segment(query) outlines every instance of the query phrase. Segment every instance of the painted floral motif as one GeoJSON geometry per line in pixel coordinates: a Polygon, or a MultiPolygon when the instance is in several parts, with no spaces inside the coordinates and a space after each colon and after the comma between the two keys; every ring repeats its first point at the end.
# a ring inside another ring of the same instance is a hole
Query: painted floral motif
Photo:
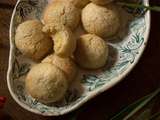
{"type": "MultiPolygon", "coordinates": [[[[103,87],[107,86],[107,84],[113,81],[119,76],[129,69],[132,65],[133,66],[141,54],[145,46],[146,38],[146,34],[148,26],[147,22],[146,17],[144,14],[144,10],[142,9],[138,9],[134,10],[129,8],[125,8],[128,12],[133,14],[137,16],[130,24],[129,29],[129,33],[122,42],[110,44],[116,49],[118,53],[118,57],[113,65],[110,69],[103,69],[101,73],[99,74],[84,74],[81,82],[83,86],[85,89],[84,93],[80,96],[77,96],[77,91],[68,92],[65,97],[63,104],[59,103],[49,106],[47,106],[41,103],[34,99],[25,92],[24,81],[25,75],[27,74],[31,67],[33,63],[27,59],[15,48],[13,48],[14,52],[12,56],[13,60],[12,62],[11,77],[10,82],[11,80],[11,86],[13,89],[14,93],[18,99],[20,101],[29,109],[35,110],[38,112],[36,113],[41,113],[44,115],[56,115],[63,114],[67,108],[73,108],[76,106],[75,105],[83,103],[90,95],[91,92],[95,92],[95,94],[98,94],[97,90],[101,90],[103,87]]],[[[17,25],[26,20],[29,19],[35,18],[40,19],[41,17],[42,10],[43,10],[48,1],[46,0],[20,0],[20,1],[16,8],[16,12],[13,19],[12,32],[12,34],[11,32],[13,44],[14,44],[14,36],[17,25]]]]}
{"type": "Polygon", "coordinates": [[[88,91],[92,91],[98,88],[99,87],[100,87],[106,83],[106,79],[102,79],[95,75],[83,75],[82,83],[86,86],[87,86],[88,91]]]}

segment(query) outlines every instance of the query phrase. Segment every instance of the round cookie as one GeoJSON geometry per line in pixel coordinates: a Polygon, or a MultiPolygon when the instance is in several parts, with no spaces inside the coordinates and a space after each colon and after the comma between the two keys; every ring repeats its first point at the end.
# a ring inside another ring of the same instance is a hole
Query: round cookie
{"type": "Polygon", "coordinates": [[[72,59],[68,57],[69,58],[63,58],[58,56],[54,54],[51,55],[45,58],[42,62],[43,63],[49,63],[54,65],[61,69],[66,75],[68,79],[67,79],[70,84],[75,78],[77,74],[78,70],[77,66],[76,65],[72,59]]]}
{"type": "Polygon", "coordinates": [[[113,1],[114,0],[89,0],[92,2],[99,5],[105,5],[113,1]]]}
{"type": "Polygon", "coordinates": [[[116,34],[120,27],[120,20],[118,10],[116,6],[112,4],[108,4],[105,6],[101,6],[91,3],[90,2],[82,11],[82,22],[85,30],[90,33],[95,34],[101,37],[110,37],[116,34]]]}
{"type": "Polygon", "coordinates": [[[38,100],[43,103],[49,103],[56,102],[63,98],[65,94],[68,87],[68,82],[67,84],[66,80],[67,82],[66,77],[62,70],[61,70],[57,67],[51,64],[47,63],[41,63],[37,65],[36,65],[31,69],[26,78],[25,83],[26,89],[29,94],[34,98],[38,100]]]}
{"type": "Polygon", "coordinates": [[[58,32],[53,36],[54,44],[54,48],[55,54],[56,54],[62,57],[68,57],[72,56],[72,55],[76,48],[76,44],[77,42],[71,30],[67,28],[64,28],[64,29],[58,32]]]}
{"type": "Polygon", "coordinates": [[[53,42],[49,37],[42,32],[42,28],[43,26],[41,22],[37,20],[28,20],[19,25],[16,31],[15,40],[16,47],[26,56],[30,58],[31,58],[36,61],[40,60],[52,50],[53,42]]]}
{"type": "Polygon", "coordinates": [[[57,1],[52,3],[47,6],[44,12],[43,19],[43,23],[44,21],[45,26],[43,30],[45,32],[53,33],[53,34],[57,31],[61,30],[64,26],[68,27],[72,30],[74,30],[78,25],[80,21],[80,10],[73,5],[73,4],[69,2],[65,2],[57,1]]]}
{"type": "Polygon", "coordinates": [[[53,0],[53,2],[57,1],[70,2],[78,8],[82,8],[86,6],[90,1],[91,0],[53,0]]]}
{"type": "Polygon", "coordinates": [[[96,69],[104,66],[107,60],[108,56],[108,47],[105,41],[101,38],[93,34],[85,34],[87,35],[82,35],[78,41],[77,48],[75,53],[75,57],[77,61],[77,62],[81,67],[89,69],[96,69]]]}

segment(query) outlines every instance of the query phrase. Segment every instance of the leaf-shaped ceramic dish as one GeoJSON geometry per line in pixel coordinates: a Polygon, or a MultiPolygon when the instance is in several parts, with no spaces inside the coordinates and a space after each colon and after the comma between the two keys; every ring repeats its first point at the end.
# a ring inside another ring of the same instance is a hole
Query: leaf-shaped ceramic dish
{"type": "MultiPolygon", "coordinates": [[[[79,96],[76,88],[72,89],[72,91],[68,91],[63,101],[49,106],[43,104],[34,99],[26,94],[24,86],[24,80],[25,76],[30,69],[31,65],[34,63],[23,56],[16,48],[14,42],[15,32],[17,25],[28,19],[36,18],[40,20],[42,12],[44,8],[48,2],[48,0],[18,0],[12,16],[10,28],[10,53],[8,73],[7,77],[8,87],[11,94],[15,101],[24,108],[32,112],[46,116],[56,116],[65,114],[72,111],[76,109],[92,98],[110,88],[122,80],[132,69],[135,66],[143,52],[146,45],[149,33],[150,27],[150,12],[143,14],[143,9],[132,10],[134,9],[124,8],[130,14],[138,15],[139,17],[135,17],[130,23],[128,27],[128,32],[123,38],[119,33],[119,37],[115,37],[113,41],[119,41],[110,43],[110,49],[109,60],[106,67],[96,71],[97,72],[92,72],[82,73],[81,84],[83,88],[83,92],[79,96]]],[[[148,0],[144,0],[140,2],[142,2],[148,6],[148,0]]],[[[123,32],[123,26],[121,29],[123,32]]],[[[126,15],[124,18],[126,19],[126,15]]]]}

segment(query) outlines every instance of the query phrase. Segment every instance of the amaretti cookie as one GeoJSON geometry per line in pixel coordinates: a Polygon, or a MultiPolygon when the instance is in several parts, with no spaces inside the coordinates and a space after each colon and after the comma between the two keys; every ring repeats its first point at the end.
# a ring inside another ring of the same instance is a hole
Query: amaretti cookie
{"type": "Polygon", "coordinates": [[[42,28],[43,26],[41,22],[37,20],[28,20],[19,25],[16,31],[15,40],[16,47],[26,56],[30,58],[31,58],[36,61],[40,60],[51,51],[52,51],[53,45],[53,41],[47,35],[42,32],[42,28]]]}
{"type": "Polygon", "coordinates": [[[82,20],[83,26],[86,31],[90,33],[95,34],[101,37],[110,37],[116,34],[120,27],[120,20],[118,10],[116,6],[111,4],[107,4],[106,6],[101,6],[91,3],[90,2],[82,11],[82,20]]]}
{"type": "Polygon", "coordinates": [[[52,0],[52,2],[61,1],[70,2],[78,8],[82,8],[86,6],[90,1],[91,0],[52,0]]]}
{"type": "Polygon", "coordinates": [[[69,58],[63,58],[58,56],[54,54],[50,55],[43,60],[42,63],[49,63],[54,65],[61,69],[66,75],[68,79],[67,79],[70,84],[75,78],[78,72],[78,69],[76,65],[72,59],[68,57],[69,58]]]}
{"type": "Polygon", "coordinates": [[[27,76],[25,82],[26,89],[29,94],[36,99],[43,103],[49,104],[48,103],[56,102],[62,99],[64,96],[68,87],[67,79],[63,71],[61,70],[57,67],[52,64],[46,63],[42,63],[35,65],[30,71],[27,76]]]}
{"type": "Polygon", "coordinates": [[[108,47],[105,41],[101,38],[93,34],[85,34],[87,35],[82,35],[78,41],[77,48],[75,53],[75,57],[77,62],[81,67],[89,69],[96,69],[104,66],[107,60],[108,56],[108,47]]]}
{"type": "Polygon", "coordinates": [[[113,1],[114,0],[89,0],[92,2],[99,5],[105,5],[113,1]]]}
{"type": "Polygon", "coordinates": [[[43,29],[44,32],[54,33],[53,34],[58,30],[58,31],[62,29],[64,26],[68,27],[72,30],[74,30],[78,25],[80,21],[80,10],[73,5],[73,4],[69,2],[65,2],[58,1],[51,3],[46,7],[46,8],[43,14],[43,21],[45,25],[45,27],[43,29]]]}
{"type": "Polygon", "coordinates": [[[72,32],[69,28],[65,28],[63,29],[60,31],[59,31],[52,37],[54,42],[54,50],[55,54],[56,54],[62,57],[68,57],[72,56],[74,51],[75,51],[76,47],[77,40],[76,39],[72,32]]]}

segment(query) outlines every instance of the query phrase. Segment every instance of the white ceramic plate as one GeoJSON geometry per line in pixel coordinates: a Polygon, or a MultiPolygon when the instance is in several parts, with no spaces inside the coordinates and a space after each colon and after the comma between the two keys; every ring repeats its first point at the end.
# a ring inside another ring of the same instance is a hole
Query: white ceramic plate
{"type": "MultiPolygon", "coordinates": [[[[38,114],[46,116],[56,116],[65,114],[72,111],[76,109],[92,98],[110,88],[119,82],[131,71],[138,61],[143,52],[147,42],[150,28],[150,13],[149,11],[140,17],[135,17],[130,23],[128,27],[128,32],[123,38],[120,34],[117,38],[116,36],[113,41],[118,41],[110,43],[110,49],[109,60],[106,67],[95,72],[89,72],[82,75],[81,82],[82,86],[84,89],[83,93],[79,96],[78,91],[75,87],[72,91],[68,91],[63,101],[50,106],[47,106],[39,102],[26,94],[24,87],[24,80],[25,76],[29,70],[31,65],[34,63],[23,56],[16,48],[14,42],[15,32],[17,25],[28,19],[32,19],[35,18],[40,19],[43,10],[48,1],[46,0],[18,0],[12,16],[10,27],[10,48],[9,65],[7,77],[7,81],[9,90],[12,96],[17,103],[25,109],[38,114]]],[[[131,14],[138,15],[144,12],[140,9],[136,10],[126,8],[124,9],[131,14]]],[[[148,5],[148,0],[143,0],[144,4],[148,5]]],[[[125,18],[126,20],[126,15],[125,18]]]]}

